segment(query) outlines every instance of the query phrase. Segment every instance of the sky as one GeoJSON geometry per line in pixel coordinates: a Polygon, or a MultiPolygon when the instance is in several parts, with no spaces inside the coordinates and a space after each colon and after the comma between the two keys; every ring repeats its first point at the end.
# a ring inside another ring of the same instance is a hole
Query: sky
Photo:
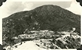
{"type": "MultiPolygon", "coordinates": [[[[78,4],[80,3],[78,3],[74,0],[61,0],[63,1],[59,0],[54,0],[54,3],[53,0],[44,0],[46,1],[40,0],[36,2],[37,1],[28,0],[30,1],[27,0],[27,2],[23,0],[18,1],[20,0],[18,0],[14,1],[16,0],[12,1],[14,0],[8,0],[2,4],[4,5],[0,7],[0,23],[2,24],[2,18],[8,17],[10,15],[14,13],[22,11],[26,11],[27,10],[28,11],[33,9],[37,7],[45,4],[49,4],[58,5],[76,14],[77,14],[81,15],[82,7],[78,4]],[[40,1],[40,2],[39,3],[39,1],[40,1]]],[[[0,28],[0,33],[2,33],[2,26],[1,24],[0,26],[1,30],[0,28]]],[[[1,35],[0,34],[0,39],[2,39],[1,35]]],[[[2,43],[1,40],[0,43],[2,43]]]]}
{"type": "Polygon", "coordinates": [[[72,11],[74,13],[82,15],[81,14],[81,9],[82,9],[79,4],[80,3],[78,3],[73,0],[72,1],[70,0],[68,2],[64,1],[57,2],[59,1],[57,0],[54,2],[48,1],[50,2],[44,2],[40,1],[40,2],[31,1],[27,2],[21,1],[18,0],[18,1],[9,0],[7,1],[4,3],[3,2],[3,6],[0,7],[0,14],[1,18],[3,18],[7,17],[12,14],[16,12],[23,11],[27,10],[27,11],[35,8],[36,7],[41,6],[39,5],[50,4],[57,5],[67,9],[68,10],[72,11]]]}

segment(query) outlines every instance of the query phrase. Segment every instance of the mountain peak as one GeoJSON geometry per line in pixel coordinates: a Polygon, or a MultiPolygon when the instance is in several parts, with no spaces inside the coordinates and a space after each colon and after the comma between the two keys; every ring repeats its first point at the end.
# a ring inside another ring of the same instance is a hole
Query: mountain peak
{"type": "Polygon", "coordinates": [[[48,11],[55,9],[53,10],[61,9],[61,7],[56,5],[45,5],[35,8],[36,9],[46,10],[50,10],[48,11]]]}
{"type": "Polygon", "coordinates": [[[22,34],[26,29],[31,30],[50,30],[54,31],[65,30],[63,31],[68,30],[73,27],[77,29],[75,30],[80,33],[80,16],[72,13],[69,11],[64,9],[59,6],[55,5],[44,5],[39,7],[38,7],[30,11],[26,11],[20,12],[13,14],[12,15],[8,17],[3,19],[3,28],[6,30],[3,30],[3,34],[7,34],[8,32],[9,35],[12,34],[10,35],[15,34],[12,36],[22,34]]]}
{"type": "Polygon", "coordinates": [[[60,6],[54,5],[42,5],[44,6],[40,6],[41,9],[41,7],[48,8],[62,8],[60,6]]]}

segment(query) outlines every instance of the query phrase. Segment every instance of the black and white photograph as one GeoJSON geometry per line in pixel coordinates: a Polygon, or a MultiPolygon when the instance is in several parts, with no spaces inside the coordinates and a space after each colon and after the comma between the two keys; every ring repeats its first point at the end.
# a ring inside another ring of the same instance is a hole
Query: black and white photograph
{"type": "Polygon", "coordinates": [[[2,26],[2,31],[1,29],[0,32],[1,34],[2,32],[2,44],[4,49],[9,50],[52,50],[59,49],[57,50],[62,49],[76,49],[80,47],[81,43],[81,12],[82,8],[78,2],[75,1],[77,0],[68,0],[66,1],[64,0],[60,1],[62,0],[46,1],[47,0],[43,1],[21,1],[23,0],[19,1],[7,0],[7,1],[3,3],[3,4],[0,8],[0,14],[2,21],[2,25],[1,24],[0,26],[2,26]]]}

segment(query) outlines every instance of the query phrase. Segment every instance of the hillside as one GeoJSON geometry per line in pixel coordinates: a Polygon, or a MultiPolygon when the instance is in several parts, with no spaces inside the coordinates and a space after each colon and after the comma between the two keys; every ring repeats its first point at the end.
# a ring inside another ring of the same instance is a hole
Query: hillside
{"type": "Polygon", "coordinates": [[[3,40],[4,40],[8,43],[12,41],[10,40],[11,41],[7,41],[12,38],[21,34],[29,34],[29,31],[33,31],[46,30],[50,30],[55,32],[62,31],[67,31],[71,29],[72,28],[76,28],[75,32],[78,32],[80,36],[80,17],[81,19],[80,15],[73,14],[73,13],[58,6],[54,5],[44,5],[39,7],[38,7],[30,11],[24,11],[15,13],[6,18],[3,18],[2,20],[3,24],[2,22],[3,32],[3,40]]]}

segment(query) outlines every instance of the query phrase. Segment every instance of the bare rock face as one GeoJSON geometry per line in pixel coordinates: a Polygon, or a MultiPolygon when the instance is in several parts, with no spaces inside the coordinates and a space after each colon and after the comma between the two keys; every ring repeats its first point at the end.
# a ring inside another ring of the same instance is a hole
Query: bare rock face
{"type": "MultiPolygon", "coordinates": [[[[50,30],[55,32],[60,31],[66,31],[70,29],[71,28],[76,28],[76,31],[74,32],[78,32],[80,36],[80,17],[81,19],[80,15],[73,14],[73,13],[60,7],[55,5],[56,6],[52,5],[44,5],[39,7],[38,7],[30,11],[24,11],[15,13],[6,18],[5,18],[2,20],[3,24],[2,23],[3,31],[3,39],[6,39],[4,40],[9,39],[10,39],[15,36],[17,36],[21,34],[28,33],[29,31],[36,30],[50,30]]],[[[8,42],[7,40],[6,42],[8,42]]]]}

